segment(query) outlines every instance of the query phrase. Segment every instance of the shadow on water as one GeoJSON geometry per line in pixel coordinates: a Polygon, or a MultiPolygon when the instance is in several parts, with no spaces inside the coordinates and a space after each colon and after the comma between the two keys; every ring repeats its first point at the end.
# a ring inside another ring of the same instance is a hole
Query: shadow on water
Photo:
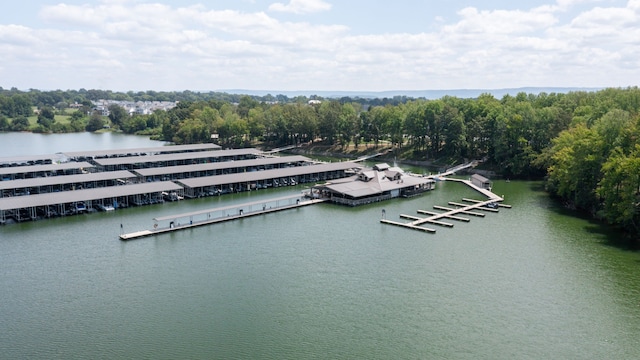
{"type": "Polygon", "coordinates": [[[531,182],[529,183],[529,187],[532,191],[539,192],[546,192],[544,182],[538,181],[534,181],[536,182],[531,182]]]}
{"type": "Polygon", "coordinates": [[[572,209],[563,206],[560,200],[549,195],[545,188],[544,182],[531,182],[528,187],[534,192],[547,194],[546,199],[540,198],[538,202],[540,206],[544,207],[560,216],[580,219],[586,221],[588,224],[584,226],[584,230],[591,234],[594,234],[599,239],[598,243],[602,245],[612,247],[620,250],[632,252],[640,252],[640,239],[634,238],[630,236],[620,229],[593,218],[587,213],[572,209]]]}
{"type": "Polygon", "coordinates": [[[640,241],[630,236],[623,231],[592,219],[588,219],[589,225],[584,227],[588,233],[596,235],[602,239],[603,239],[600,243],[604,245],[614,247],[621,250],[633,252],[640,252],[640,241]]]}

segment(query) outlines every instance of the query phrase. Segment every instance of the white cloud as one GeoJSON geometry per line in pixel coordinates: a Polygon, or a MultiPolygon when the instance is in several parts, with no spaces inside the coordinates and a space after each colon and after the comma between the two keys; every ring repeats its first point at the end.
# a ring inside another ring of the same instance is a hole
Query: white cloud
{"type": "MultiPolygon", "coordinates": [[[[91,88],[96,86],[116,90],[147,89],[166,90],[185,89],[202,90],[234,88],[296,90],[303,89],[383,90],[396,89],[515,87],[524,86],[626,86],[637,77],[640,55],[640,0],[629,0],[624,6],[585,6],[590,0],[562,0],[532,9],[508,10],[485,10],[473,7],[462,8],[454,22],[441,17],[426,32],[410,33],[394,32],[391,26],[387,32],[375,34],[354,34],[347,25],[327,22],[282,21],[262,11],[246,12],[230,9],[217,9],[202,5],[174,7],[162,4],[122,0],[79,6],[62,4],[43,7],[39,15],[44,26],[0,25],[0,52],[3,60],[0,75],[3,87],[40,88],[91,88]],[[585,11],[569,10],[572,5],[585,11]],[[40,85],[45,78],[49,83],[40,85]]],[[[301,12],[330,8],[326,2],[290,1],[284,8],[301,12]]]]}
{"type": "Polygon", "coordinates": [[[559,20],[552,13],[538,9],[527,11],[518,10],[512,11],[505,10],[483,11],[479,11],[475,8],[469,7],[462,9],[458,14],[463,18],[458,23],[446,27],[446,31],[456,33],[474,33],[493,34],[497,33],[508,34],[516,34],[529,32],[550,27],[559,20]]]}
{"type": "Polygon", "coordinates": [[[269,6],[270,11],[282,12],[286,12],[298,14],[313,13],[318,12],[327,11],[331,9],[332,5],[322,0],[290,0],[288,4],[280,3],[274,3],[269,6]]]}

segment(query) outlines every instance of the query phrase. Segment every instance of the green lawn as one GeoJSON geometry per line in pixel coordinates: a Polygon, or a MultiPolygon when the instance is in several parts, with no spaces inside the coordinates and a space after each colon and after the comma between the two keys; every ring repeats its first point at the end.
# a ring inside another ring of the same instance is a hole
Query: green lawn
{"type": "MultiPolygon", "coordinates": [[[[62,124],[66,124],[70,123],[70,114],[76,110],[68,108],[63,111],[66,115],[55,115],[54,120],[58,123],[62,124]]],[[[37,120],[37,115],[33,115],[28,117],[29,122],[31,127],[34,127],[38,125],[37,120]]]]}

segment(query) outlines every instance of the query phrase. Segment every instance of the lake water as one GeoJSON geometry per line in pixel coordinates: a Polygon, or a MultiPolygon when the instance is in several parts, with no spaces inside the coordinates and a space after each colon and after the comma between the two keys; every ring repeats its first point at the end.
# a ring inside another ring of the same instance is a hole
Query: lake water
{"type": "MultiPolygon", "coordinates": [[[[437,189],[422,196],[354,208],[323,204],[127,242],[118,241],[121,223],[127,232],[151,227],[153,217],[292,194],[304,187],[268,190],[13,225],[0,227],[1,358],[80,359],[178,358],[235,359],[640,359],[640,255],[619,245],[619,235],[585,219],[570,216],[546,196],[538,182],[497,182],[493,188],[514,207],[463,223],[429,234],[378,223],[384,208],[388,219],[400,220],[399,213],[411,214],[466,197],[481,198],[470,189],[455,183],[438,183],[437,189]]],[[[54,134],[39,138],[38,153],[101,148],[112,140],[112,148],[158,146],[143,138],[106,134],[88,137],[80,134],[60,142],[54,134]],[[74,148],[50,148],[68,144],[74,148]]],[[[0,152],[16,135],[32,140],[29,134],[0,134],[0,152]]]]}

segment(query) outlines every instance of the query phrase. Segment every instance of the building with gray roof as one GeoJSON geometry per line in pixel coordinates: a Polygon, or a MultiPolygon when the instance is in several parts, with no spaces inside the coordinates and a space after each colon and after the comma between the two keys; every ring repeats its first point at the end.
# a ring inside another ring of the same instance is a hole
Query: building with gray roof
{"type": "Polygon", "coordinates": [[[391,199],[397,197],[409,197],[417,195],[434,188],[435,184],[435,180],[420,176],[407,174],[401,169],[396,167],[382,166],[379,163],[374,169],[363,171],[350,178],[314,186],[312,193],[314,197],[321,198],[327,198],[336,203],[353,206],[391,199]]]}

